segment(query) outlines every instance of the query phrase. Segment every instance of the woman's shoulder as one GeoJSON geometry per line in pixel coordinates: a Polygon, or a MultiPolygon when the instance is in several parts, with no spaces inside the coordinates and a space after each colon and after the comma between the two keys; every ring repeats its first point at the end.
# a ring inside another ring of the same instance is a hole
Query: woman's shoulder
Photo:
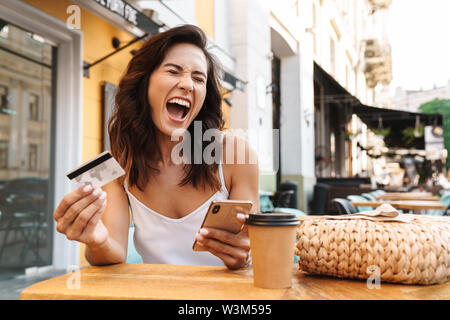
{"type": "Polygon", "coordinates": [[[259,172],[257,152],[255,150],[251,145],[246,137],[244,136],[231,133],[227,133],[224,138],[223,143],[224,154],[223,155],[223,161],[224,175],[229,178],[230,189],[239,195],[246,194],[248,190],[257,190],[259,172]]]}

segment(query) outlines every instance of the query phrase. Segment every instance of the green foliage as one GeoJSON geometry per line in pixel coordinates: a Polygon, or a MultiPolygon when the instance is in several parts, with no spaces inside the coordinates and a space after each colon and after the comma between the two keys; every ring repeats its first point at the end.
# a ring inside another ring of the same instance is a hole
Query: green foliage
{"type": "Polygon", "coordinates": [[[419,108],[423,113],[431,114],[440,113],[444,115],[450,115],[450,101],[449,99],[445,100],[436,98],[436,99],[421,105],[419,108]]]}
{"type": "Polygon", "coordinates": [[[372,129],[372,131],[373,131],[375,135],[377,135],[385,137],[388,135],[389,135],[391,129],[389,128],[391,127],[388,127],[384,129],[372,129]]]}
{"type": "Polygon", "coordinates": [[[424,135],[424,127],[423,125],[419,125],[417,129],[414,127],[409,127],[403,130],[402,133],[402,140],[405,142],[406,146],[410,146],[414,141],[416,138],[423,137],[424,135]]]}
{"type": "MultiPolygon", "coordinates": [[[[422,104],[419,108],[422,113],[433,114],[440,113],[443,117],[444,140],[445,148],[450,156],[450,100],[449,99],[443,100],[445,99],[437,99],[437,98],[427,103],[422,104]]],[[[447,168],[450,168],[450,157],[449,155],[447,158],[447,168]]]]}

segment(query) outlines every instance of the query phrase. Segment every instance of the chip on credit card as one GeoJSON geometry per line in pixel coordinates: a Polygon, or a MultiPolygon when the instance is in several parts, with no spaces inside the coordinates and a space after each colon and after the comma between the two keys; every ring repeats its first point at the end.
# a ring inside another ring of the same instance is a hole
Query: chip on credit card
{"type": "Polygon", "coordinates": [[[125,171],[113,157],[109,151],[105,151],[94,158],[67,173],[67,177],[78,187],[90,184],[95,188],[100,187],[112,181],[125,174],[125,171]]]}

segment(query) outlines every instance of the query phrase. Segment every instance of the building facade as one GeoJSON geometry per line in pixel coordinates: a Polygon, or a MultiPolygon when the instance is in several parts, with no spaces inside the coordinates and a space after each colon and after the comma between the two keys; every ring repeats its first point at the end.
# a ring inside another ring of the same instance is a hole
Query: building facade
{"type": "Polygon", "coordinates": [[[313,1],[312,8],[312,29],[314,48],[314,62],[317,66],[314,82],[315,96],[315,134],[316,158],[315,171],[317,177],[348,177],[356,175],[367,174],[367,153],[358,146],[367,147],[367,126],[357,117],[353,116],[354,112],[353,107],[360,104],[373,106],[376,86],[388,86],[392,78],[392,67],[390,46],[387,39],[389,6],[391,1],[348,1],[313,1]],[[335,81],[330,81],[329,76],[335,81]]]}
{"type": "Polygon", "coordinates": [[[404,88],[398,87],[392,93],[388,87],[381,90],[377,94],[376,104],[381,107],[401,110],[413,112],[419,112],[419,108],[421,105],[436,99],[450,99],[450,79],[445,86],[434,87],[429,89],[413,90],[405,90],[404,88]]]}

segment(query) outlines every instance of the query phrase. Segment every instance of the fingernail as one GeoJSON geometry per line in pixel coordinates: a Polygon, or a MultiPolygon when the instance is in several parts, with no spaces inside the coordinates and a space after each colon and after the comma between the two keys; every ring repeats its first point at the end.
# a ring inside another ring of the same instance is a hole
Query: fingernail
{"type": "Polygon", "coordinates": [[[83,188],[83,192],[88,192],[92,190],[92,185],[87,185],[83,188]]]}
{"type": "Polygon", "coordinates": [[[102,192],[102,193],[99,198],[100,199],[105,199],[106,197],[106,192],[102,192]]]}
{"type": "Polygon", "coordinates": [[[208,235],[208,231],[207,230],[202,228],[203,229],[199,229],[201,230],[199,231],[201,235],[208,235]]]}
{"type": "Polygon", "coordinates": [[[203,239],[202,235],[201,235],[198,233],[197,233],[195,238],[196,238],[197,241],[202,241],[203,239]]]}
{"type": "Polygon", "coordinates": [[[93,193],[94,196],[97,196],[101,194],[102,192],[103,191],[99,188],[96,188],[93,193]]]}
{"type": "Polygon", "coordinates": [[[236,216],[237,218],[242,220],[246,218],[244,214],[238,213],[236,216]]]}

